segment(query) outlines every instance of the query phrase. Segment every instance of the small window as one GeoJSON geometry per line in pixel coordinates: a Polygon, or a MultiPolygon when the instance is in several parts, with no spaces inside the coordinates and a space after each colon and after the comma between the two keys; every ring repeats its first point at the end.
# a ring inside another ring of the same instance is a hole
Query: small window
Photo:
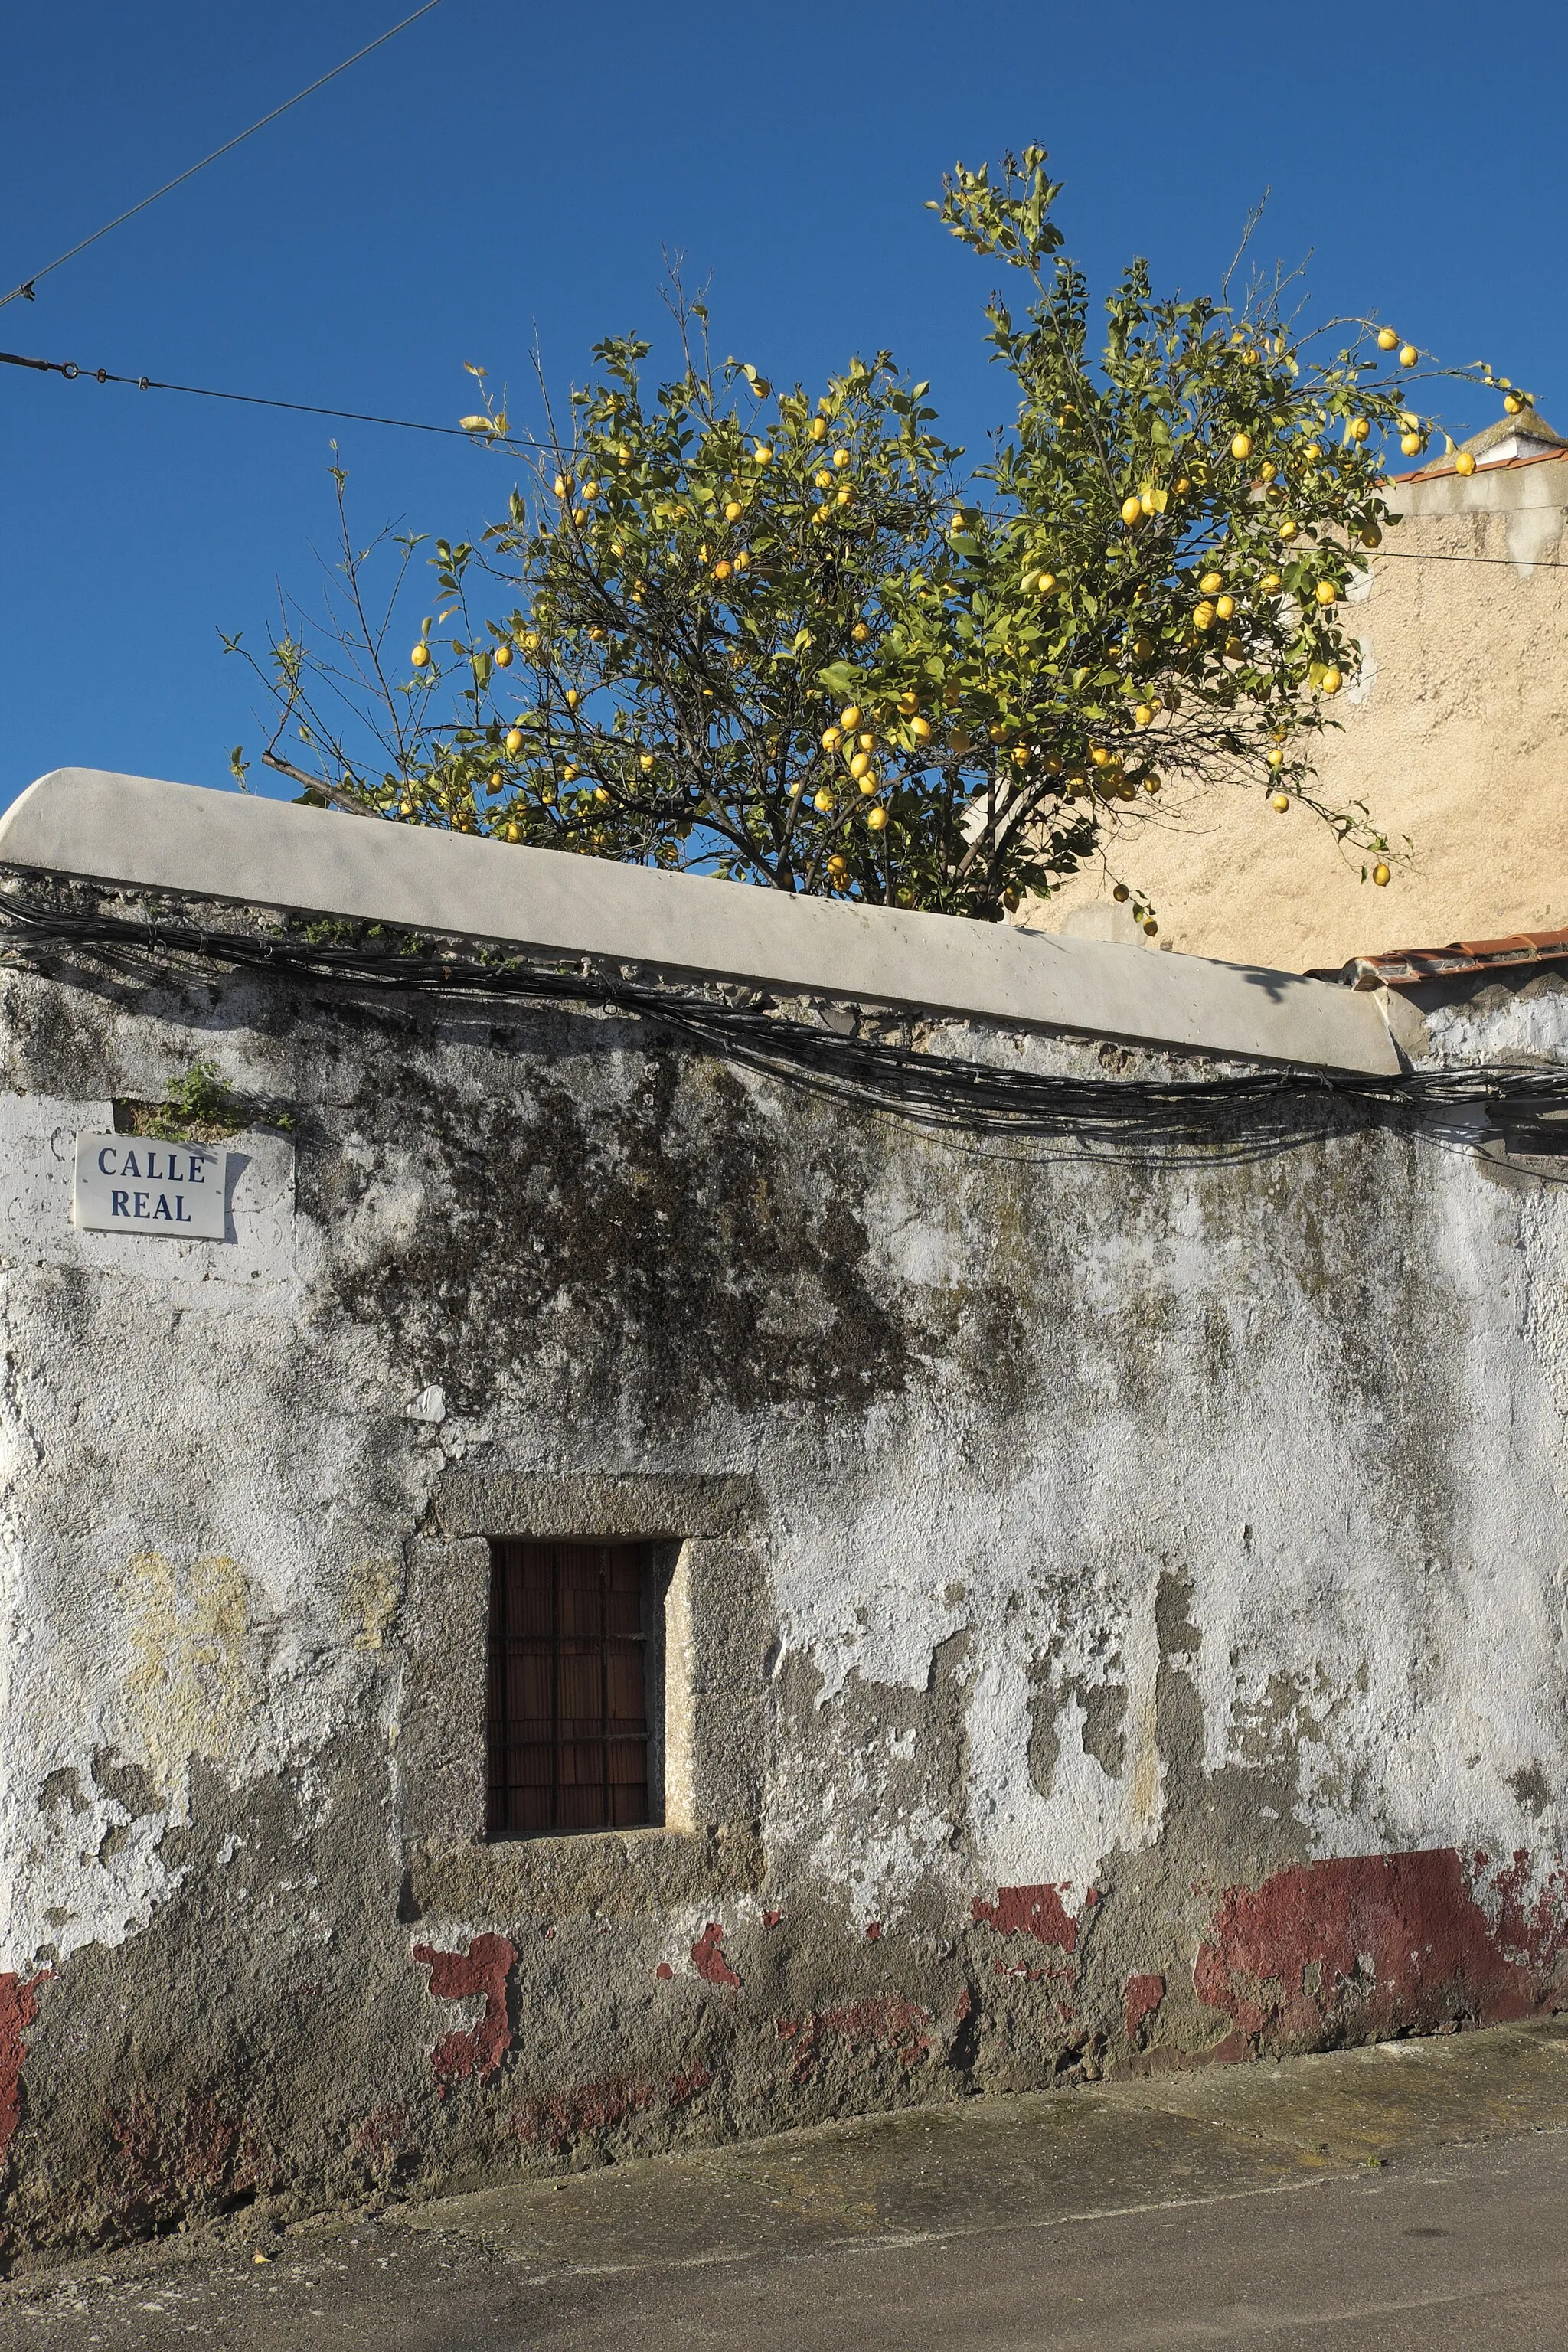
{"type": "Polygon", "coordinates": [[[649,1826],[663,1811],[651,1726],[662,1717],[661,1629],[655,1548],[646,1543],[509,1541],[493,1543],[489,1654],[487,1830],[492,1837],[649,1826]]]}

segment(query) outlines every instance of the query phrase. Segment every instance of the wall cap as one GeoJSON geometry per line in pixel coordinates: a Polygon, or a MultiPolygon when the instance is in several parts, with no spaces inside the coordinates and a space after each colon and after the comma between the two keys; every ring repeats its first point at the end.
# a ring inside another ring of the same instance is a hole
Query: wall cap
{"type": "Polygon", "coordinates": [[[242,794],[71,767],[39,778],[0,817],[0,864],[113,885],[298,913],[363,920],[507,944],[548,956],[607,958],[673,975],[744,982],[777,991],[1112,1038],[1184,1051],[1391,1076],[1400,1060],[1375,1002],[1299,975],[936,915],[834,902],[415,828],[242,794]]]}

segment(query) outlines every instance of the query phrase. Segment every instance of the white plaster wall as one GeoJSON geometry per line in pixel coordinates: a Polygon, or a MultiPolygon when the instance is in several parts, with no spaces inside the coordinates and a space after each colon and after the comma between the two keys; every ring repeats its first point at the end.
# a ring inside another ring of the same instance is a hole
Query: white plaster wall
{"type": "MultiPolygon", "coordinates": [[[[296,1202],[295,1146],[279,1136],[241,1136],[232,1243],[173,1244],[75,1232],[68,1220],[71,1138],[112,1118],[107,1099],[12,1092],[0,1098],[0,1969],[24,1971],[137,1936],[181,1879],[177,1843],[201,1761],[240,1790],[288,1770],[305,1794],[333,1741],[353,1740],[395,1778],[401,1687],[386,1650],[404,1543],[444,1467],[470,1457],[558,1470],[750,1472],[764,1496],[778,1690],[797,1664],[812,1676],[820,1751],[774,1742],[764,1827],[852,1924],[896,1925],[919,1892],[943,1885],[957,1915],[984,1888],[1052,1884],[1076,1913],[1115,1860],[1158,1845],[1173,1802],[1160,1720],[1157,1591],[1174,1579],[1199,1641],[1166,1656],[1201,1702],[1201,1772],[1249,1774],[1259,1819],[1291,1818],[1312,1857],[1447,1846],[1552,1861],[1568,1775],[1568,1533],[1562,1454],[1568,1387],[1568,1189],[1436,1143],[1351,1137],[1226,1171],[1088,1159],[1071,1146],[952,1144],[879,1123],[856,1148],[866,1285],[916,1338],[907,1376],[854,1410],[798,1402],[744,1411],[723,1389],[662,1433],[610,1353],[596,1367],[601,1411],[563,1420],[549,1386],[581,1327],[542,1319],[517,1343],[534,1369],[479,1412],[411,1420],[427,1372],[341,1302],[364,1273],[397,1261],[444,1216],[413,1139],[371,1142],[353,1105],[391,1089],[461,1107],[516,1080],[475,1032],[392,1048],[348,1037],[291,1078],[334,1109],[321,1215],[296,1202]],[[950,1672],[962,1770],[910,1798],[931,1734],[898,1710],[950,1672]],[[1124,1691],[1114,1769],[1086,1744],[1087,1694],[1124,1691]],[[1011,1336],[989,1353],[966,1334],[976,1289],[1012,1303],[1011,1336]],[[1043,1686],[1058,1748],[1047,1793],[1028,1764],[1043,1686]],[[1552,1791],[1544,1812],[1512,1784],[1533,1772],[1552,1791]],[[144,1775],[148,1810],[126,1801],[124,1767],[144,1775]]],[[[1489,1013],[1433,1016],[1435,1048],[1449,1055],[1564,1049],[1564,997],[1547,990],[1489,1013]]],[[[826,1181],[807,1161],[841,1116],[746,1080],[779,1150],[774,1183],[826,1181]]],[[[293,1049],[242,1023],[223,1042],[232,1082],[279,1091],[293,1049]]],[[[608,1122],[647,1072],[633,1049],[563,1072],[608,1122]]],[[[162,1071],[190,1055],[178,1021],[146,1013],[115,1048],[162,1071]]],[[[810,1371],[817,1313],[785,1286],[773,1302],[810,1371]]],[[[333,1901],[321,1890],[312,1916],[330,1939],[333,1901]]]]}

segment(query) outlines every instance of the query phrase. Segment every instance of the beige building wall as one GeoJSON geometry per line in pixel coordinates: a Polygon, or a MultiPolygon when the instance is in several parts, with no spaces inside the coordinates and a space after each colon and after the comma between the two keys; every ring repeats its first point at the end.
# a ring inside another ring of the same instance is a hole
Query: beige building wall
{"type": "MultiPolygon", "coordinates": [[[[1334,707],[1342,726],[1323,738],[1317,771],[1332,802],[1363,801],[1400,856],[1385,889],[1361,881],[1361,855],[1342,855],[1328,830],[1300,807],[1277,816],[1264,791],[1215,790],[1123,829],[1111,852],[1121,877],[1154,905],[1162,946],[1204,956],[1294,970],[1340,966],[1352,956],[1568,925],[1568,450],[1509,456],[1522,445],[1492,430],[1477,441],[1481,463],[1468,479],[1446,468],[1394,487],[1390,502],[1401,516],[1348,618],[1363,648],[1361,677],[1334,707]]],[[[1047,903],[1032,902],[1021,919],[1036,929],[1103,929],[1126,911],[1110,905],[1110,876],[1078,876],[1047,903]]]]}

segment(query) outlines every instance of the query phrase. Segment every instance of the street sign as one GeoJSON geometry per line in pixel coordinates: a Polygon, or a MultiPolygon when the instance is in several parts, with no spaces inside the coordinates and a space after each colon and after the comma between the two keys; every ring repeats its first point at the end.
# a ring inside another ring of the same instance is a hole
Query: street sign
{"type": "Polygon", "coordinates": [[[227,1155],[200,1145],[178,1144],[121,1134],[77,1135],[73,1219],[78,1227],[160,1237],[225,1239],[227,1155]]]}

